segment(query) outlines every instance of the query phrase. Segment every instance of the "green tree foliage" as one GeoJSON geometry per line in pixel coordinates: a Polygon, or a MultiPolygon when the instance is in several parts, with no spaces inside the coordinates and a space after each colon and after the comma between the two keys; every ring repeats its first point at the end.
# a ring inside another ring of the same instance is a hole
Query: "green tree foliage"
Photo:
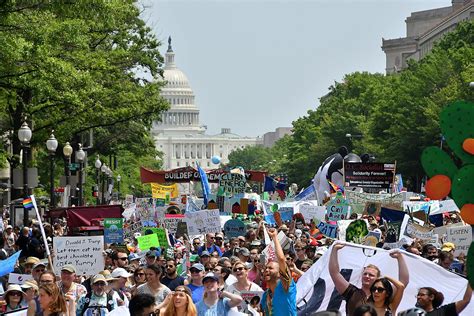
{"type": "Polygon", "coordinates": [[[306,186],[326,157],[336,152],[339,147],[344,145],[357,154],[372,153],[378,161],[397,162],[397,169],[407,178],[419,179],[423,173],[420,163],[420,153],[426,146],[440,143],[439,113],[444,106],[456,100],[474,100],[474,89],[470,89],[468,83],[474,79],[474,21],[469,21],[459,25],[457,29],[446,36],[437,44],[431,53],[419,62],[411,62],[408,68],[399,74],[385,76],[380,74],[356,73],[346,75],[342,82],[332,85],[328,94],[321,98],[320,106],[315,110],[310,110],[307,115],[293,122],[293,134],[289,142],[285,166],[292,182],[296,182],[301,186],[306,186]],[[362,138],[346,138],[345,134],[362,135],[362,138]]]}
{"type": "MultiPolygon", "coordinates": [[[[155,157],[156,153],[149,131],[152,121],[169,106],[159,94],[162,82],[158,80],[162,61],[158,48],[160,44],[140,16],[138,1],[129,0],[37,1],[20,1],[6,0],[0,9],[0,134],[10,135],[14,157],[9,157],[14,167],[21,147],[15,134],[26,116],[33,131],[32,152],[40,157],[37,153],[45,150],[44,143],[53,128],[60,143],[59,152],[66,141],[70,141],[76,149],[85,131],[93,131],[95,136],[95,147],[89,150],[89,155],[99,152],[106,155],[126,151],[141,156],[155,157]]],[[[32,158],[41,170],[48,170],[46,161],[32,158]]],[[[46,182],[42,172],[42,183],[46,182]]]]}

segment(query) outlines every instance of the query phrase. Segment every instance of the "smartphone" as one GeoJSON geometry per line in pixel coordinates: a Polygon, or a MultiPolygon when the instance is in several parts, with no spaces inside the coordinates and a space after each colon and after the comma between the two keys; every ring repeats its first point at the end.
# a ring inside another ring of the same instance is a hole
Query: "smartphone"
{"type": "Polygon", "coordinates": [[[260,258],[259,260],[260,264],[265,265],[266,263],[266,258],[265,254],[261,253],[263,254],[260,254],[260,258]]]}

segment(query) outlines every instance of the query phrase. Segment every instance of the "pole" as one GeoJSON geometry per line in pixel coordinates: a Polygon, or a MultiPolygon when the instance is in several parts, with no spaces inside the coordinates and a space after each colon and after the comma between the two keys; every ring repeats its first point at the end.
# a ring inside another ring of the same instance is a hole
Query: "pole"
{"type": "MultiPolygon", "coordinates": [[[[28,179],[28,171],[27,156],[28,158],[27,151],[28,147],[25,145],[23,145],[23,173],[23,190],[24,198],[29,198],[28,179]]],[[[29,218],[29,209],[25,208],[24,209],[24,213],[23,222],[24,226],[28,226],[29,218]]]]}
{"type": "Polygon", "coordinates": [[[102,205],[105,205],[105,186],[106,176],[104,173],[102,176],[102,205]]]}
{"type": "Polygon", "coordinates": [[[54,155],[52,152],[50,155],[50,209],[52,209],[56,207],[54,189],[54,155]]]}
{"type": "Polygon", "coordinates": [[[83,202],[82,197],[83,195],[82,188],[83,190],[82,186],[83,168],[83,162],[81,161],[79,161],[79,170],[78,187],[78,205],[81,206],[83,205],[83,202]]]}
{"type": "Polygon", "coordinates": [[[100,168],[96,168],[96,174],[97,186],[97,190],[96,205],[99,205],[100,203],[99,191],[100,187],[100,168]]]}
{"type": "Polygon", "coordinates": [[[70,197],[71,199],[70,192],[71,194],[70,185],[70,177],[71,173],[70,168],[70,157],[66,157],[65,162],[65,168],[66,182],[67,200],[67,205],[69,208],[70,204],[70,197]]]}

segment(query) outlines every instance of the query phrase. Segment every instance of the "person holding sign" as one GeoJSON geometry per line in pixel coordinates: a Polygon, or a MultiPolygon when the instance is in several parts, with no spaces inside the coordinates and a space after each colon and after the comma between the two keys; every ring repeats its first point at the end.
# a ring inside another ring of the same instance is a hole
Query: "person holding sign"
{"type": "Polygon", "coordinates": [[[278,233],[276,229],[270,228],[267,233],[274,243],[274,248],[276,257],[276,261],[270,261],[266,266],[264,273],[264,279],[268,288],[262,296],[261,305],[265,316],[293,316],[297,315],[296,308],[296,285],[291,276],[291,273],[286,263],[286,259],[279,241],[277,237],[278,233]]]}
{"type": "Polygon", "coordinates": [[[440,292],[430,287],[423,287],[419,289],[417,296],[417,301],[416,306],[420,307],[428,313],[425,315],[438,316],[456,316],[463,311],[470,301],[472,297],[472,289],[468,282],[467,287],[462,300],[447,304],[441,306],[444,300],[444,295],[440,292]]]}
{"type": "MultiPolygon", "coordinates": [[[[329,260],[329,272],[336,289],[339,293],[346,301],[346,314],[349,316],[353,315],[355,309],[359,306],[368,303],[368,300],[371,294],[371,289],[374,283],[380,276],[380,270],[377,266],[370,264],[364,268],[362,276],[362,288],[358,288],[354,285],[348,282],[340,272],[338,257],[338,251],[344,247],[345,245],[341,243],[335,243],[332,248],[329,260]]],[[[400,282],[406,287],[409,281],[409,274],[408,269],[402,254],[397,250],[390,253],[390,257],[397,259],[398,263],[399,275],[400,282]]]]}

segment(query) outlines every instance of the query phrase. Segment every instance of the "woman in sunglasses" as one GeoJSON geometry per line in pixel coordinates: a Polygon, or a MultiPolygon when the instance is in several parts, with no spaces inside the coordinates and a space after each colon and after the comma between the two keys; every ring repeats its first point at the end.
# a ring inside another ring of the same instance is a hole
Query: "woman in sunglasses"
{"type": "Polygon", "coordinates": [[[395,315],[398,307],[402,299],[405,288],[405,285],[401,282],[397,280],[387,276],[382,278],[377,279],[373,284],[370,289],[371,294],[368,301],[376,310],[378,316],[390,316],[395,315]],[[392,286],[392,284],[395,288],[395,293],[392,286]]]}
{"type": "Polygon", "coordinates": [[[133,276],[133,285],[131,291],[131,292],[133,296],[136,292],[136,289],[141,285],[146,283],[145,269],[143,267],[139,267],[134,271],[133,276]]]}
{"type": "Polygon", "coordinates": [[[9,285],[7,290],[4,294],[4,298],[6,305],[2,306],[3,307],[1,311],[0,312],[8,312],[13,311],[24,308],[28,306],[26,300],[24,300],[25,296],[25,293],[24,293],[19,285],[18,285],[13,284],[9,285]]]}
{"type": "MultiPolygon", "coordinates": [[[[248,269],[245,263],[239,261],[239,262],[235,263],[232,270],[233,274],[236,278],[238,282],[231,284],[233,285],[228,286],[227,291],[233,294],[241,295],[241,292],[256,291],[263,292],[263,290],[260,286],[253,282],[248,279],[248,269]]],[[[238,307],[240,312],[246,312],[242,308],[238,307]]]]}
{"type": "Polygon", "coordinates": [[[165,310],[162,314],[161,312],[160,315],[167,316],[178,316],[182,315],[193,316],[197,316],[197,312],[196,307],[193,302],[191,296],[191,291],[186,286],[180,285],[176,287],[175,291],[170,294],[170,298],[165,310]]]}

